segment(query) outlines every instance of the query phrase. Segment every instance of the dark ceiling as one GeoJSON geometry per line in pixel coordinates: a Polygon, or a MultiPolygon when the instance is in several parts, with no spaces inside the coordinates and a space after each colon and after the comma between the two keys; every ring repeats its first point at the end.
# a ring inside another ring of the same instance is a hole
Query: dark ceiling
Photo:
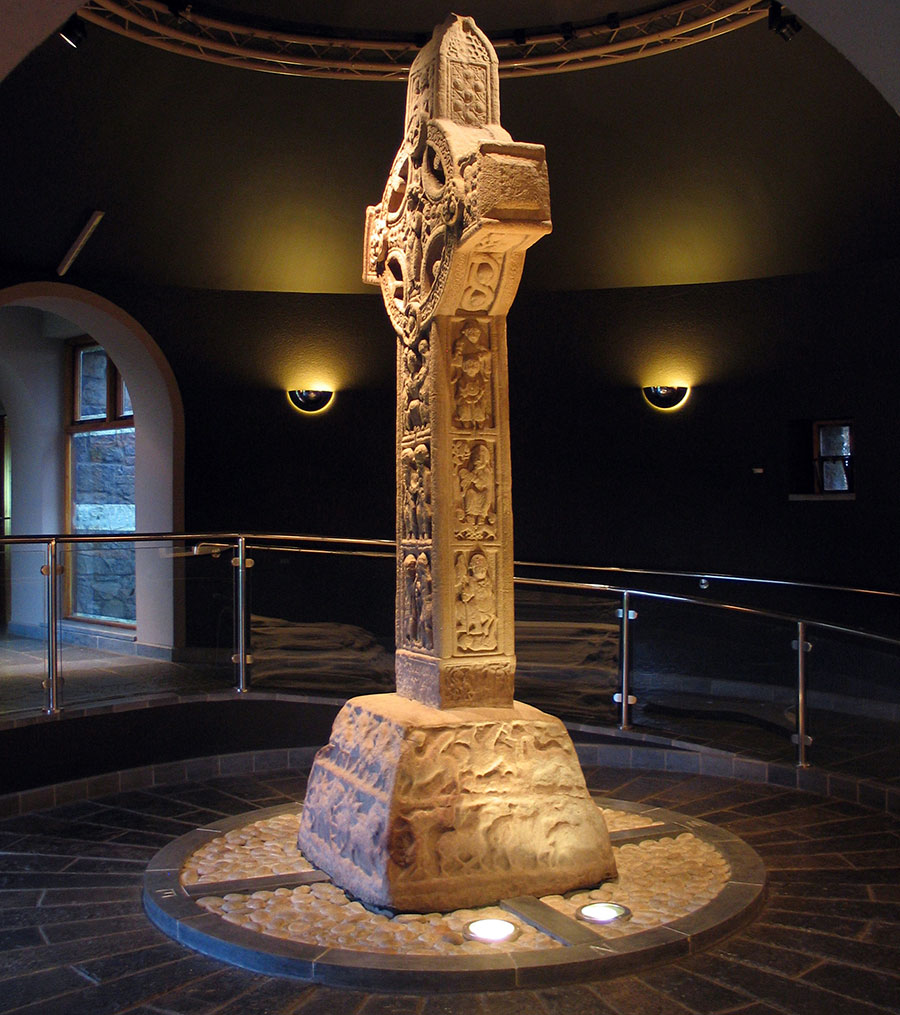
{"type": "MultiPolygon", "coordinates": [[[[106,275],[201,288],[322,292],[366,291],[360,280],[364,207],[378,200],[402,129],[403,85],[287,78],[205,64],[152,49],[93,27],[77,52],[52,36],[0,84],[4,150],[0,165],[0,261],[29,270],[52,272],[94,208],[107,213],[72,270],[83,278],[106,275]]],[[[874,88],[808,26],[787,45],[760,23],[679,51],[603,69],[501,82],[502,122],[515,139],[547,145],[555,231],[529,253],[524,284],[537,288],[578,289],[719,281],[815,271],[900,255],[900,119],[874,88]]],[[[486,30],[545,24],[598,16],[604,4],[551,2],[492,3],[484,0],[467,6],[486,30]]],[[[358,2],[328,5],[330,25],[415,30],[442,19],[446,10],[434,2],[383,6],[358,2]]],[[[311,22],[322,5],[267,0],[268,13],[311,22]]]]}

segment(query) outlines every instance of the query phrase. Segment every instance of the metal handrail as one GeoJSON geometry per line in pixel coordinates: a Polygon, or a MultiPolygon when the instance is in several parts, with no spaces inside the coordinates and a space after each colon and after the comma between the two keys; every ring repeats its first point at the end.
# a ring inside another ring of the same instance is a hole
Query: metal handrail
{"type": "Polygon", "coordinates": [[[625,568],[617,566],[608,566],[517,561],[517,566],[565,570],[571,570],[591,572],[604,572],[674,578],[735,582],[815,590],[889,597],[900,600],[900,592],[847,586],[840,586],[811,582],[799,582],[787,579],[779,579],[738,576],[717,573],[676,571],[660,571],[637,568],[625,568]]]}
{"type": "MultiPolygon", "coordinates": [[[[60,544],[182,542],[195,544],[195,552],[213,546],[221,552],[231,548],[234,575],[235,633],[234,642],[235,688],[240,694],[250,689],[249,667],[253,662],[250,644],[248,570],[255,563],[247,554],[249,550],[392,558],[397,551],[394,540],[288,534],[205,533],[110,533],[0,536],[0,545],[40,545],[46,548],[46,564],[40,569],[47,581],[48,635],[48,674],[46,684],[46,713],[55,714],[62,710],[62,685],[58,662],[58,549],[60,544]],[[373,548],[357,551],[349,546],[373,548]]],[[[521,577],[513,578],[516,585],[582,591],[612,593],[621,596],[620,620],[619,691],[613,698],[620,705],[619,729],[631,729],[631,706],[637,702],[630,692],[631,668],[631,646],[630,623],[638,615],[631,607],[633,597],[701,606],[793,625],[798,635],[791,645],[797,653],[797,705],[795,741],[798,767],[807,767],[807,748],[812,742],[807,733],[806,655],[811,647],[806,637],[809,627],[858,637],[892,646],[900,646],[900,639],[830,621],[814,620],[785,612],[719,601],[693,595],[657,592],[628,585],[521,577]]],[[[608,566],[553,564],[516,561],[515,567],[637,575],[649,577],[712,580],[876,596],[900,599],[896,592],[773,579],[747,578],[729,575],[625,568],[608,566]]]]}
{"type": "Polygon", "coordinates": [[[796,615],[717,601],[695,596],[653,592],[623,586],[595,583],[553,581],[545,579],[514,578],[516,584],[589,591],[600,591],[641,596],[641,597],[710,607],[793,624],[803,621],[808,625],[845,634],[856,635],[869,639],[893,645],[900,646],[900,639],[874,633],[864,629],[835,624],[831,622],[805,619],[796,615]]]}

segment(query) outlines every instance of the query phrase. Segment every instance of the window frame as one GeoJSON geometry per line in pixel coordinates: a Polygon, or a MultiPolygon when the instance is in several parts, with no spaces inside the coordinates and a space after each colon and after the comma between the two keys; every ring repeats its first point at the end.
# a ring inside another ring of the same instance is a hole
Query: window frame
{"type": "MultiPolygon", "coordinates": [[[[64,530],[66,534],[75,534],[73,526],[74,463],[73,458],[73,434],[102,430],[111,431],[134,428],[134,412],[124,413],[124,381],[113,361],[102,345],[87,334],[66,341],[65,384],[65,417],[63,430],[65,435],[64,530]],[[106,409],[104,417],[80,419],[81,373],[81,355],[86,349],[99,348],[106,357],[106,409]]],[[[69,559],[64,571],[63,594],[63,614],[65,619],[82,623],[134,630],[137,622],[85,616],[74,612],[75,605],[73,552],[77,544],[69,544],[67,555],[69,559]]]]}
{"type": "Polygon", "coordinates": [[[813,479],[815,495],[823,498],[836,497],[844,498],[856,493],[855,474],[855,445],[853,420],[845,418],[836,419],[814,420],[812,426],[813,456],[813,479]],[[850,453],[846,455],[822,455],[821,450],[820,432],[827,427],[846,427],[848,431],[850,453]],[[842,460],[845,466],[848,484],[846,489],[836,490],[825,489],[823,462],[842,460]]]}

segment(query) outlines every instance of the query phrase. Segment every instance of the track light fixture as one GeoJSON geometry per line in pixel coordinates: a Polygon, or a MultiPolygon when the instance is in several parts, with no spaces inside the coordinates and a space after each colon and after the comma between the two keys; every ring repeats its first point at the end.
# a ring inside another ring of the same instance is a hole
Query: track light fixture
{"type": "Polygon", "coordinates": [[[86,40],[86,31],[84,23],[78,16],[73,14],[58,32],[59,36],[67,43],[71,46],[76,49],[86,40]]]}
{"type": "Polygon", "coordinates": [[[788,42],[803,28],[800,22],[793,14],[784,14],[782,4],[776,0],[771,0],[768,12],[768,29],[777,33],[784,41],[788,42]]]}

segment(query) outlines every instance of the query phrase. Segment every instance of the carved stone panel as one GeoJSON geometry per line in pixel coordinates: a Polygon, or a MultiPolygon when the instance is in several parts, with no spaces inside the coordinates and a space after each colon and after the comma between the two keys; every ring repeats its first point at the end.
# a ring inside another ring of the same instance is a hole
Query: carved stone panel
{"type": "Polygon", "coordinates": [[[487,312],[493,304],[496,291],[502,275],[503,258],[495,254],[478,252],[470,257],[464,291],[460,305],[460,310],[468,312],[487,312]]]}
{"type": "Polygon", "coordinates": [[[401,485],[403,500],[402,540],[430,540],[432,532],[432,486],[431,453],[429,445],[424,442],[419,442],[401,449],[401,485]]]}
{"type": "Polygon", "coordinates": [[[401,353],[403,359],[400,382],[401,388],[400,400],[403,428],[406,433],[415,434],[429,428],[432,396],[432,383],[428,340],[421,337],[415,348],[403,347],[401,353]]]}
{"type": "Polygon", "coordinates": [[[488,324],[472,318],[462,320],[452,344],[450,380],[453,403],[451,422],[456,429],[477,431],[494,427],[493,362],[488,324]]]}
{"type": "Polygon", "coordinates": [[[488,85],[488,67],[485,53],[485,64],[480,66],[474,63],[464,63],[460,61],[451,61],[451,94],[452,116],[456,122],[470,126],[483,126],[487,121],[488,85]]]}
{"type": "Polygon", "coordinates": [[[455,471],[454,506],[454,535],[456,539],[472,541],[492,540],[496,538],[497,517],[496,508],[496,459],[494,443],[486,440],[457,439],[452,442],[452,453],[455,471]]]}
{"type": "Polygon", "coordinates": [[[474,665],[467,663],[450,663],[441,669],[441,696],[447,708],[479,706],[496,707],[512,707],[515,667],[514,660],[481,661],[474,665]]]}
{"type": "Polygon", "coordinates": [[[457,650],[462,653],[491,652],[496,651],[498,646],[498,614],[494,555],[479,548],[471,551],[461,551],[456,553],[456,642],[457,650]]]}
{"type": "Polygon", "coordinates": [[[431,562],[429,553],[424,550],[417,553],[407,551],[402,562],[403,583],[401,588],[402,604],[402,621],[400,633],[403,646],[430,652],[433,648],[433,596],[431,562]]]}

